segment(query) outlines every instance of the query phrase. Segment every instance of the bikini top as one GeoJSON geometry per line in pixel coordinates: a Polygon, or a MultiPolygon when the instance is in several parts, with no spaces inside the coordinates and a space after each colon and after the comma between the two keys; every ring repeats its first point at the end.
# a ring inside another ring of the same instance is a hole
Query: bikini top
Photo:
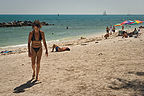
{"type": "Polygon", "coordinates": [[[35,41],[41,41],[42,39],[42,37],[40,31],[39,32],[39,40],[36,40],[34,35],[34,31],[33,34],[32,39],[30,40],[35,41]]]}

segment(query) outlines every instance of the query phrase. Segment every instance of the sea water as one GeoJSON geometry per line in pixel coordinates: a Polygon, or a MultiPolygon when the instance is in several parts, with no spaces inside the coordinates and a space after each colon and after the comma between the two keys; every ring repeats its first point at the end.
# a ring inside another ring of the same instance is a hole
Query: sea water
{"type": "MultiPolygon", "coordinates": [[[[44,26],[40,29],[45,32],[45,37],[47,41],[48,42],[65,40],[69,40],[73,38],[78,38],[82,36],[85,36],[83,37],[90,35],[103,33],[104,35],[107,26],[115,25],[116,24],[121,23],[126,20],[140,20],[144,21],[144,15],[105,15],[107,16],[101,15],[58,15],[60,16],[56,15],[0,15],[0,22],[4,22],[23,21],[27,20],[25,21],[31,20],[29,21],[39,20],[42,22],[46,22],[50,24],[54,24],[54,26],[44,26]],[[68,29],[66,28],[67,26],[68,28],[68,29]]],[[[28,36],[30,31],[32,31],[32,27],[30,26],[25,26],[21,27],[0,27],[0,47],[15,46],[17,46],[26,45],[28,41],[28,36]]],[[[143,26],[144,24],[135,24],[137,25],[132,25],[131,24],[132,28],[140,26],[143,26]]],[[[116,29],[121,29],[121,27],[116,27],[116,29]]]]}

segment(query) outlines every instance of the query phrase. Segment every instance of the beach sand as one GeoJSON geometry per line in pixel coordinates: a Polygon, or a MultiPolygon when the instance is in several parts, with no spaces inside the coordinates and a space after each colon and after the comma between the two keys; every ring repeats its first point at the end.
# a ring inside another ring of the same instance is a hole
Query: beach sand
{"type": "MultiPolygon", "coordinates": [[[[31,80],[32,75],[31,60],[28,56],[27,52],[20,53],[7,55],[1,55],[0,58],[0,96],[143,96],[144,94],[144,53],[144,34],[140,34],[142,35],[138,38],[133,38],[135,37],[127,38],[115,37],[113,38],[105,39],[101,37],[92,37],[88,39],[82,38],[78,40],[66,42],[61,44],[60,46],[64,45],[70,47],[71,51],[59,52],[51,52],[50,47],[49,50],[49,55],[47,58],[44,53],[45,51],[44,49],[41,64],[40,73],[39,75],[40,81],[31,80]]],[[[47,44],[49,47],[52,45],[47,44]]]]}

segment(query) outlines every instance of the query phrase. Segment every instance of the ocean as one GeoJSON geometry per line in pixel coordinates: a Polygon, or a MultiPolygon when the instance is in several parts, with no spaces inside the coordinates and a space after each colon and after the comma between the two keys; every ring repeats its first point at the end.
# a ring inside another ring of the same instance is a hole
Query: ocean
{"type": "MultiPolygon", "coordinates": [[[[114,25],[120,23],[121,23],[126,20],[140,20],[144,21],[144,15],[105,15],[107,16],[101,15],[61,15],[61,13],[58,17],[58,15],[0,15],[0,22],[4,22],[23,21],[27,20],[25,21],[31,20],[29,21],[39,20],[42,22],[46,22],[50,24],[54,24],[54,26],[44,26],[40,29],[45,32],[45,37],[48,43],[49,42],[56,41],[69,40],[74,38],[78,38],[82,36],[84,37],[87,36],[95,34],[104,34],[107,26],[114,25]],[[68,27],[68,29],[65,28],[68,27]]],[[[6,27],[4,28],[0,27],[0,47],[18,46],[25,45],[27,44],[28,40],[28,36],[30,31],[32,31],[32,27],[30,26],[26,26],[22,27],[6,27]]],[[[144,24],[138,24],[136,25],[132,25],[131,24],[132,28],[140,26],[143,26],[144,24]]],[[[116,27],[117,30],[122,28],[120,27],[116,27]]]]}

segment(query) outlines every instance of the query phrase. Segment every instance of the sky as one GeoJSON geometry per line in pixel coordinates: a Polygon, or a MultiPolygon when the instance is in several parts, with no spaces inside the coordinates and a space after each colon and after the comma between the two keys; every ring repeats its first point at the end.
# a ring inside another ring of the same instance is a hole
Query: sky
{"type": "Polygon", "coordinates": [[[59,14],[57,13],[62,14],[103,14],[103,13],[106,9],[107,14],[144,14],[144,0],[0,0],[0,14],[59,14]]]}

